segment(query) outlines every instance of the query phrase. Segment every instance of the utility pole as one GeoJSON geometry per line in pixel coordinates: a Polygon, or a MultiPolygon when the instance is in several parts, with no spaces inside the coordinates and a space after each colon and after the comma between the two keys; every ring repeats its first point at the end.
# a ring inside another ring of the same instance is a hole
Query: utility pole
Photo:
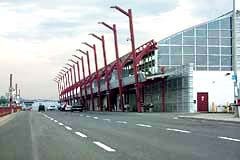
{"type": "Polygon", "coordinates": [[[9,105],[12,109],[12,98],[13,100],[12,93],[13,89],[12,84],[12,79],[13,75],[11,73],[10,76],[10,80],[9,93],[9,105]]]}

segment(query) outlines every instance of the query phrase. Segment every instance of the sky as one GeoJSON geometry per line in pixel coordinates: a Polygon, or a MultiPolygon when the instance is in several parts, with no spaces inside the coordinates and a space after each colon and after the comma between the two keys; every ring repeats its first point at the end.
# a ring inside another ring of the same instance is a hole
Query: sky
{"type": "MultiPolygon", "coordinates": [[[[21,97],[32,99],[36,98],[49,99],[58,99],[58,93],[57,86],[53,79],[68,61],[70,58],[74,59],[73,54],[80,56],[82,55],[76,52],[77,47],[85,51],[89,50],[90,54],[91,72],[95,71],[93,51],[80,43],[87,42],[91,44],[96,44],[99,68],[103,67],[103,59],[100,42],[88,35],[90,33],[94,33],[98,35],[104,35],[106,41],[107,63],[114,61],[115,57],[113,38],[112,32],[106,28],[98,24],[99,21],[103,21],[111,25],[115,23],[117,27],[119,51],[121,57],[132,49],[128,40],[129,36],[128,20],[126,16],[117,11],[109,8],[113,5],[117,5],[124,9],[131,8],[133,13],[134,31],[135,35],[136,47],[152,39],[158,41],[168,36],[184,29],[215,18],[233,9],[231,0],[211,0],[211,5],[209,0],[140,0],[136,1],[132,0],[51,0],[0,0],[0,95],[5,95],[9,87],[9,74],[13,73],[13,84],[17,83],[21,90],[21,97]]],[[[237,8],[240,8],[239,0],[237,0],[237,8]]]]}

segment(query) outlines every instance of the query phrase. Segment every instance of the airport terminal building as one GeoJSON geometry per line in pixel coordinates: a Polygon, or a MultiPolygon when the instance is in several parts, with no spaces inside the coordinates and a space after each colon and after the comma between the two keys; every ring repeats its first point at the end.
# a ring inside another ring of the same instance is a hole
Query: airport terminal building
{"type": "MultiPolygon", "coordinates": [[[[234,86],[232,68],[232,11],[215,19],[192,27],[165,38],[157,42],[150,41],[135,50],[141,59],[138,64],[138,70],[139,80],[141,84],[141,94],[143,104],[153,104],[153,111],[158,112],[199,112],[223,111],[223,106],[227,106],[234,101],[234,86]]],[[[99,96],[97,93],[97,88],[98,81],[92,77],[91,84],[81,83],[74,84],[66,88],[67,83],[63,81],[60,87],[60,100],[70,103],[84,96],[91,111],[94,107],[91,103],[91,95],[90,97],[91,87],[93,88],[95,110],[99,110],[97,103],[99,96]],[[78,90],[75,96],[73,90],[78,90]],[[84,91],[85,87],[87,91],[84,94],[84,91]]],[[[121,57],[122,69],[122,79],[124,106],[128,106],[127,111],[137,111],[136,104],[136,98],[132,63],[130,53],[121,57]]],[[[119,98],[119,91],[118,93],[119,83],[117,80],[117,69],[112,62],[108,65],[111,70],[110,82],[111,96],[110,101],[115,111],[120,111],[119,98]]],[[[236,13],[236,42],[237,68],[240,69],[240,12],[236,13]]],[[[106,82],[104,74],[104,67],[100,71],[101,78],[100,80],[101,100],[101,105],[107,106],[107,96],[109,96],[106,86],[106,82]]]]}

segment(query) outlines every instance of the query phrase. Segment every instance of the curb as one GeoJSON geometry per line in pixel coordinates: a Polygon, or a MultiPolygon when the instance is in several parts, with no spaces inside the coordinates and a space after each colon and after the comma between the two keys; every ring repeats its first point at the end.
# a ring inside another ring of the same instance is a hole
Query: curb
{"type": "Polygon", "coordinates": [[[240,120],[238,123],[238,121],[224,120],[209,119],[206,118],[192,117],[179,116],[177,117],[181,119],[185,119],[200,120],[211,121],[220,122],[229,123],[240,124],[240,120]]]}

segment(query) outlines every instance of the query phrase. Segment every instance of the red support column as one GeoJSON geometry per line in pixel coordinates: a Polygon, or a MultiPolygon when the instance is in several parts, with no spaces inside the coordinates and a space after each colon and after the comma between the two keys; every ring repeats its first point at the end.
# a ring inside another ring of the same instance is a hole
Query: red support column
{"type": "MultiPolygon", "coordinates": [[[[85,55],[87,56],[87,60],[88,68],[89,76],[88,74],[89,78],[91,75],[90,64],[89,55],[88,51],[85,52],[79,49],[76,50],[79,51],[85,55]]],[[[89,84],[90,84],[91,99],[92,106],[93,110],[92,108],[93,112],[95,110],[94,103],[93,91],[92,86],[92,82],[91,80],[89,84]]]]}
{"type": "Polygon", "coordinates": [[[102,47],[104,60],[105,74],[105,79],[107,90],[107,94],[106,92],[107,98],[107,110],[110,111],[111,111],[110,106],[111,108],[110,99],[110,84],[107,71],[107,66],[106,53],[105,44],[105,40],[103,35],[100,37],[92,33],[88,35],[91,35],[96,38],[102,42],[102,47]]]}
{"type": "Polygon", "coordinates": [[[118,77],[119,89],[120,103],[120,107],[123,112],[124,112],[123,96],[122,95],[123,91],[122,80],[122,68],[119,56],[118,46],[117,39],[117,35],[116,26],[114,23],[112,27],[104,22],[99,22],[99,24],[101,24],[113,31],[114,37],[115,52],[117,64],[117,71],[118,77]]]}
{"type": "Polygon", "coordinates": [[[93,49],[95,62],[96,77],[97,86],[98,90],[98,107],[102,109],[101,100],[100,86],[100,82],[98,69],[97,56],[96,52],[96,48],[95,44],[91,45],[86,42],[82,43],[89,47],[93,49]]]}
{"type": "Polygon", "coordinates": [[[138,77],[138,72],[136,60],[137,55],[136,57],[135,44],[135,40],[133,26],[133,22],[132,13],[131,9],[128,9],[128,12],[124,11],[124,10],[117,6],[112,6],[109,8],[114,8],[116,9],[127,16],[128,16],[129,20],[130,35],[131,39],[131,44],[133,59],[133,68],[135,81],[136,91],[136,101],[138,112],[142,112],[142,98],[140,92],[140,85],[138,77]]]}

